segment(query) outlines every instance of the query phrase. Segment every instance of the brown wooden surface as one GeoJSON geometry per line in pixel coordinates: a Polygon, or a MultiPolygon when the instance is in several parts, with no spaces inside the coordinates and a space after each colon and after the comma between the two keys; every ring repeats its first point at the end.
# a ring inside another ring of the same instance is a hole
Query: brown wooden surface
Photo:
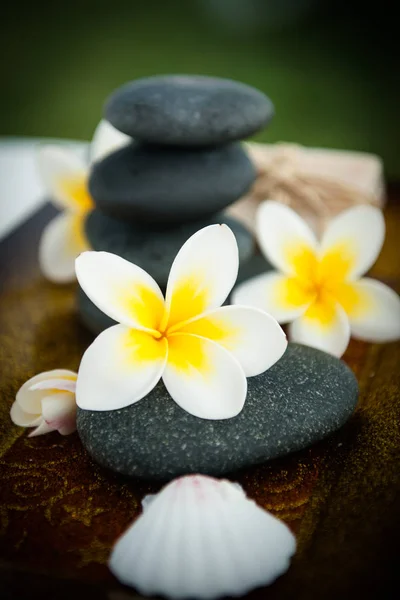
{"type": "MultiPolygon", "coordinates": [[[[36,261],[37,244],[43,226],[55,213],[48,205],[0,245],[0,598],[97,598],[101,600],[127,600],[139,597],[135,592],[120,586],[107,570],[106,561],[113,542],[139,512],[142,495],[159,489],[155,484],[121,478],[95,465],[81,446],[77,433],[63,438],[56,433],[28,440],[24,430],[11,425],[9,409],[19,386],[33,374],[57,367],[77,369],[82,353],[92,338],[79,322],[75,307],[75,286],[54,286],[41,278],[36,261]]],[[[400,344],[373,345],[352,341],[344,358],[354,371],[360,383],[360,399],[356,412],[344,428],[328,439],[304,451],[233,476],[259,504],[287,522],[298,537],[298,551],[287,574],[269,588],[253,592],[248,598],[278,599],[397,598],[400,578],[400,344]]],[[[373,275],[400,291],[400,188],[392,187],[386,212],[387,238],[382,254],[372,271],[373,275]]]]}

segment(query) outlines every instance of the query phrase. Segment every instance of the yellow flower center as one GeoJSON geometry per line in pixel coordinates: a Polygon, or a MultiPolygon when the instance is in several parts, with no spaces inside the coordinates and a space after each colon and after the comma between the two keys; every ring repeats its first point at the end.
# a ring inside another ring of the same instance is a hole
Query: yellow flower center
{"type": "Polygon", "coordinates": [[[193,294],[194,280],[185,280],[175,291],[169,313],[164,309],[162,317],[157,328],[153,329],[151,335],[156,342],[161,345],[166,342],[168,346],[168,363],[176,369],[189,374],[192,369],[200,370],[204,373],[210,370],[210,366],[204,346],[204,341],[196,337],[181,334],[188,333],[199,334],[195,326],[192,332],[189,325],[202,311],[205,301],[204,294],[193,294]]]}
{"type": "Polygon", "coordinates": [[[299,307],[305,305],[310,305],[305,314],[308,318],[317,320],[321,323],[330,324],[335,315],[334,306],[335,302],[339,302],[347,312],[354,310],[359,301],[358,295],[351,283],[346,283],[346,279],[354,263],[354,251],[350,242],[343,242],[335,245],[320,258],[309,247],[296,244],[289,246],[286,253],[287,260],[293,266],[294,275],[282,281],[277,290],[276,304],[288,307],[299,307]]]}
{"type": "Polygon", "coordinates": [[[210,291],[204,284],[204,279],[198,274],[183,278],[175,286],[168,311],[164,302],[155,291],[144,285],[137,285],[134,290],[119,290],[118,295],[119,301],[129,308],[129,312],[136,321],[149,330],[141,335],[133,332],[128,340],[128,344],[137,359],[147,360],[163,354],[167,348],[169,365],[183,372],[189,373],[193,369],[200,370],[204,373],[213,369],[208,358],[207,347],[208,340],[218,341],[226,346],[235,343],[238,333],[228,326],[226,322],[221,322],[215,317],[201,317],[207,308],[210,291]]]}
{"type": "Polygon", "coordinates": [[[193,335],[182,335],[187,332],[176,329],[172,333],[169,331],[162,332],[154,329],[150,333],[139,331],[131,328],[127,333],[126,344],[128,363],[131,366],[133,361],[140,362],[152,361],[164,357],[167,350],[168,354],[168,364],[183,373],[189,374],[194,370],[200,371],[204,373],[211,372],[212,368],[207,353],[204,338],[193,335]]]}

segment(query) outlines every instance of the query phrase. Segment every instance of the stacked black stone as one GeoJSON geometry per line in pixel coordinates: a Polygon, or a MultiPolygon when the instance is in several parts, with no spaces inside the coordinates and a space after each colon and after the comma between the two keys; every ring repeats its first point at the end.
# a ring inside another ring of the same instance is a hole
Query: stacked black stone
{"type": "MultiPolygon", "coordinates": [[[[165,289],[170,268],[179,249],[190,236],[201,228],[214,223],[226,223],[231,227],[238,241],[240,267],[245,266],[254,255],[254,244],[251,235],[242,224],[221,212],[249,190],[256,178],[256,172],[239,140],[246,138],[266,126],[273,116],[273,105],[262,92],[236,81],[200,76],[151,76],[131,82],[116,90],[106,102],[105,118],[118,130],[132,137],[132,142],[94,165],[89,182],[89,189],[96,206],[86,221],[86,234],[92,248],[117,254],[145,269],[165,289]]],[[[79,299],[81,316],[86,324],[96,333],[113,323],[99,312],[81,291],[79,299]]]]}

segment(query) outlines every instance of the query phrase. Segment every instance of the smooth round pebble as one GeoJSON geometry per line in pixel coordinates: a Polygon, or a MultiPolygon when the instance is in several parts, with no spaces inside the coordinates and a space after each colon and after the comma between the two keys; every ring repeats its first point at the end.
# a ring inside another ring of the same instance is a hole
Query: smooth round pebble
{"type": "Polygon", "coordinates": [[[194,150],[148,146],[132,143],[107,157],[93,166],[89,181],[89,189],[97,208],[110,215],[143,223],[170,225],[207,217],[221,210],[245,194],[256,179],[255,169],[246,152],[240,144],[230,144],[221,148],[194,150]]]}
{"type": "Polygon", "coordinates": [[[78,431],[83,444],[94,459],[103,466],[126,475],[159,480],[167,480],[186,473],[200,473],[218,476],[305,448],[327,436],[343,425],[353,413],[358,399],[358,385],[354,375],[344,362],[315,348],[290,343],[284,355],[271,369],[260,375],[248,379],[248,395],[242,412],[232,419],[212,421],[197,418],[184,411],[172,399],[161,382],[142,400],[126,408],[113,411],[90,411],[78,409],[77,419],[78,431]]]}
{"type": "Polygon", "coordinates": [[[233,80],[193,75],[171,75],[144,78],[130,82],[117,89],[109,98],[105,107],[105,118],[117,129],[140,141],[156,144],[184,146],[199,146],[218,145],[246,138],[266,126],[275,114],[273,104],[265,94],[250,86],[233,80]]]}

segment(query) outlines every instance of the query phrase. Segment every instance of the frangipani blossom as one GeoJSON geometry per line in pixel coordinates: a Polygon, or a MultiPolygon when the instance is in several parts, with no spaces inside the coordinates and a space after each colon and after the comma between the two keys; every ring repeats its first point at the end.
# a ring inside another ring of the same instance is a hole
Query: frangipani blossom
{"type": "MultiPolygon", "coordinates": [[[[84,219],[89,211],[93,208],[93,202],[87,187],[90,167],[66,146],[45,145],[40,147],[38,154],[38,169],[47,193],[56,206],[63,211],[52,220],[43,231],[39,246],[39,261],[42,272],[50,280],[57,283],[65,283],[75,279],[75,267],[74,263],[76,256],[89,247],[84,231],[84,219]]],[[[95,132],[90,151],[90,164],[102,158],[110,152],[127,143],[130,138],[112,127],[107,121],[101,121],[95,132]]]]}
{"type": "Polygon", "coordinates": [[[79,370],[77,386],[77,403],[80,408],[92,410],[110,410],[123,408],[140,400],[150,392],[161,378],[174,401],[186,411],[198,417],[208,419],[226,419],[237,415],[243,407],[247,391],[246,377],[259,374],[271,367],[283,354],[287,345],[286,337],[279,325],[271,316],[257,309],[240,306],[221,306],[235,283],[238,270],[238,250],[234,233],[225,225],[212,225],[197,232],[183,246],[176,257],[170,271],[165,300],[157,283],[141,268],[115,255],[104,252],[84,252],[76,261],[77,278],[86,295],[106,314],[119,323],[100,334],[84,354],[79,370]]]}
{"type": "Polygon", "coordinates": [[[58,369],[39,374],[28,380],[19,390],[10,411],[10,417],[14,424],[23,427],[36,427],[28,436],[32,437],[55,431],[63,435],[68,435],[76,430],[76,405],[75,394],[77,374],[68,370],[58,369]]]}
{"type": "Polygon", "coordinates": [[[273,201],[266,201],[260,207],[257,217],[257,233],[260,246],[267,260],[278,270],[263,274],[239,285],[233,294],[233,302],[237,304],[245,303],[268,311],[281,323],[291,322],[288,335],[294,341],[315,347],[340,357],[346,349],[351,335],[365,341],[382,342],[394,340],[400,337],[400,299],[394,291],[382,283],[369,278],[359,278],[373,265],[379,254],[384,240],[385,230],[384,217],[379,209],[365,205],[355,207],[343,212],[331,221],[319,242],[310,228],[292,209],[273,201]]]}

